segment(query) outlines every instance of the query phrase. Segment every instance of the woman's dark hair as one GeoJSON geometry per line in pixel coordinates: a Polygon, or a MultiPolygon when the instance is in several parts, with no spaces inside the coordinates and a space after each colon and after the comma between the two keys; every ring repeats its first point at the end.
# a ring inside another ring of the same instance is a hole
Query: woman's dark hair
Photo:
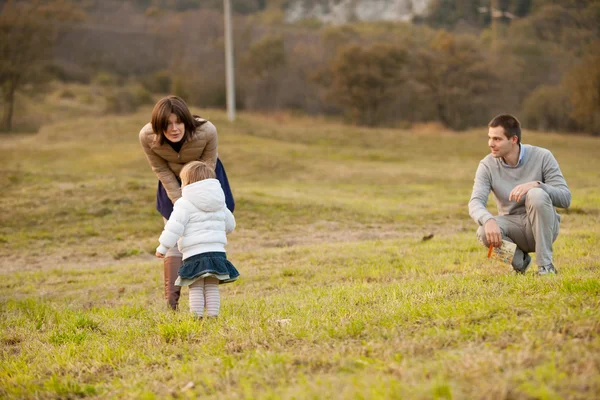
{"type": "Polygon", "coordinates": [[[201,118],[195,115],[193,116],[183,99],[177,96],[168,96],[158,101],[154,107],[152,114],[151,124],[154,132],[157,136],[158,142],[161,146],[165,140],[165,136],[164,134],[168,126],[169,121],[168,120],[171,114],[175,114],[185,127],[185,131],[181,142],[186,142],[198,126],[199,127],[207,121],[196,119],[201,118]]]}

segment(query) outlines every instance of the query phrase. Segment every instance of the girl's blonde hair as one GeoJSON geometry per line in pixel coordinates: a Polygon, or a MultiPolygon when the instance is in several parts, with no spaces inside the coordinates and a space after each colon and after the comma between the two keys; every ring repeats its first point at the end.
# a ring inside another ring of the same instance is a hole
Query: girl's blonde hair
{"type": "Polygon", "coordinates": [[[203,180],[208,179],[215,179],[216,175],[214,171],[206,164],[200,161],[193,161],[186,164],[182,169],[180,173],[180,177],[182,181],[182,186],[183,186],[203,180]]]}

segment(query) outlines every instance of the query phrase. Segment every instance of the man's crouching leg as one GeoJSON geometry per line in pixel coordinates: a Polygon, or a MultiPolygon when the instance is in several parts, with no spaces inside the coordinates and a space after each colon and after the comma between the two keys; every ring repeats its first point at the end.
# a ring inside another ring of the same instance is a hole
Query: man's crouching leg
{"type": "MultiPolygon", "coordinates": [[[[510,221],[504,217],[494,217],[502,233],[502,239],[518,245],[512,262],[512,266],[515,271],[519,273],[524,273],[531,262],[531,257],[523,251],[521,247],[527,248],[526,238],[515,238],[515,240],[506,234],[511,231],[511,226],[511,225],[515,225],[512,229],[517,227],[516,226],[514,221],[510,221]]],[[[487,248],[489,248],[489,244],[486,237],[484,227],[480,226],[477,231],[477,235],[479,242],[483,244],[487,248]]]]}
{"type": "Polygon", "coordinates": [[[550,197],[542,188],[533,188],[527,194],[525,205],[526,207],[527,217],[535,239],[536,263],[539,267],[552,266],[553,262],[553,243],[556,239],[559,232],[560,218],[555,210],[550,197]]]}

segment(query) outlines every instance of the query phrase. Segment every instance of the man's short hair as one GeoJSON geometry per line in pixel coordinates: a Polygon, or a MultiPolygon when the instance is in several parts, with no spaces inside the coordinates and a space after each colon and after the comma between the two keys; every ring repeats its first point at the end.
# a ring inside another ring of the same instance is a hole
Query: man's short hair
{"type": "Polygon", "coordinates": [[[495,117],[489,122],[488,127],[496,127],[501,126],[503,127],[505,136],[509,139],[513,137],[513,136],[517,136],[519,145],[521,142],[521,125],[517,118],[511,115],[507,114],[502,114],[495,117]]]}

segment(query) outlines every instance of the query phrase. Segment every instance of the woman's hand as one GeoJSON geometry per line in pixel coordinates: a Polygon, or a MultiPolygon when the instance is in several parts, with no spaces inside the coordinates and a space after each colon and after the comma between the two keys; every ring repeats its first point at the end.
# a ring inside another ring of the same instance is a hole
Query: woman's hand
{"type": "Polygon", "coordinates": [[[163,259],[165,256],[165,255],[157,251],[155,254],[157,258],[159,258],[163,259]]]}

